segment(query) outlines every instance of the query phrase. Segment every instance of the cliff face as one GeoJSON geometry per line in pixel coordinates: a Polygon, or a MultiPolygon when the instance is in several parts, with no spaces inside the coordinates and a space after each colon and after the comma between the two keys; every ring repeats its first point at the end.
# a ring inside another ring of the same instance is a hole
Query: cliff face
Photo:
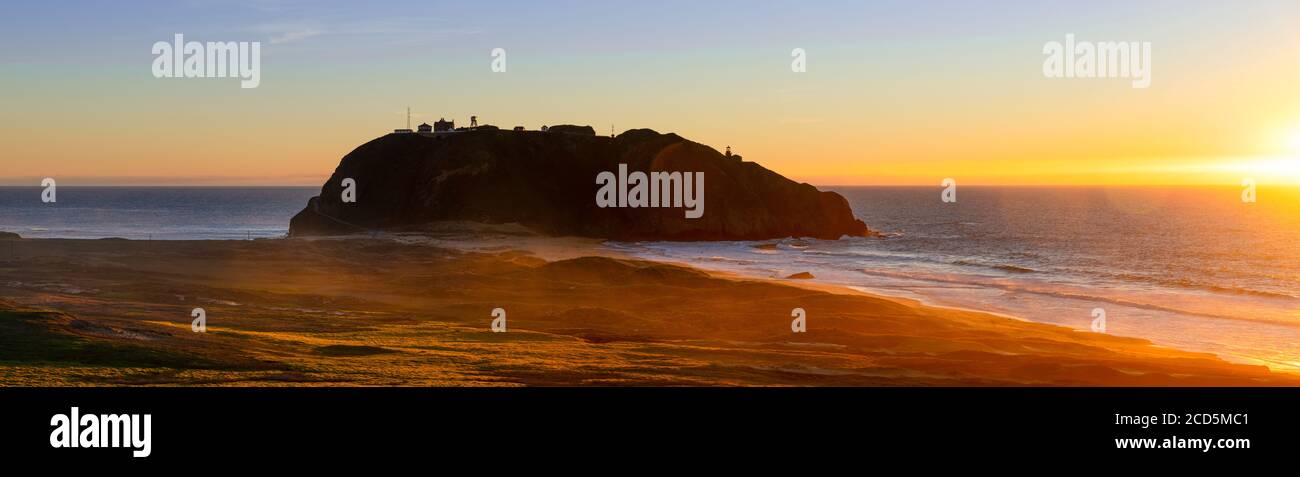
{"type": "Polygon", "coordinates": [[[746,162],[672,134],[661,134],[648,130],[630,130],[615,138],[531,131],[471,131],[440,135],[390,134],[368,142],[345,156],[318,196],[290,221],[290,235],[351,233],[367,229],[411,230],[432,222],[451,220],[521,224],[544,233],[628,240],[752,240],[796,236],[837,239],[844,235],[862,236],[869,232],[864,223],[855,219],[845,199],[836,193],[819,191],[811,185],[795,183],[752,162],[746,162]],[[687,207],[598,207],[598,175],[603,172],[619,173],[619,164],[626,164],[628,172],[703,172],[704,199],[700,218],[686,218],[687,207]],[[356,202],[342,202],[343,180],[355,179],[356,202]]]}

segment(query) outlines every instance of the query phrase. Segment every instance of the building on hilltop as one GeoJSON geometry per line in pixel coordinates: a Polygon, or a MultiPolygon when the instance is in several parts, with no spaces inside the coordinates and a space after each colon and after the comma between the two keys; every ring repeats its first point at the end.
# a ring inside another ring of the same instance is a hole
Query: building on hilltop
{"type": "Polygon", "coordinates": [[[418,132],[423,133],[427,133],[432,132],[433,127],[426,123],[423,123],[418,126],[418,132]]]}
{"type": "Polygon", "coordinates": [[[453,121],[448,121],[444,118],[440,118],[440,120],[434,123],[433,128],[433,132],[451,132],[456,129],[453,121]]]}

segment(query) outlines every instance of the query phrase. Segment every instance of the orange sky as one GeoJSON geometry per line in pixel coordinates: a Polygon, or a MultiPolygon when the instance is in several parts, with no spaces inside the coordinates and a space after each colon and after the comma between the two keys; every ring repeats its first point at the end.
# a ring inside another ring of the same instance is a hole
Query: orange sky
{"type": "Polygon", "coordinates": [[[101,36],[66,45],[53,34],[71,12],[53,11],[25,31],[30,48],[1,56],[0,185],[37,185],[44,176],[61,179],[60,184],[319,185],[351,148],[405,124],[404,107],[411,106],[419,123],[445,116],[466,124],[469,114],[501,127],[591,123],[600,133],[644,126],[736,152],[788,177],[821,185],[880,184],[936,184],[949,176],[964,184],[1239,184],[1244,177],[1263,183],[1300,184],[1300,41],[1294,25],[1300,9],[1294,2],[1262,2],[1250,10],[1196,2],[1173,16],[1159,10],[1133,13],[1111,4],[1125,21],[1072,17],[1046,7],[968,11],[866,11],[868,7],[817,10],[790,17],[760,8],[721,31],[703,9],[696,23],[655,18],[656,12],[613,13],[604,23],[575,20],[547,10],[512,12],[513,17],[490,23],[470,7],[456,7],[414,27],[360,28],[340,18],[388,13],[367,11],[321,17],[308,26],[278,23],[252,11],[238,27],[214,28],[179,9],[173,21],[136,26],[128,18],[97,20],[101,36]],[[178,30],[202,40],[263,41],[263,80],[257,89],[241,90],[234,79],[153,79],[149,45],[178,30]],[[1048,79],[1041,73],[1043,43],[1062,40],[1067,32],[1095,41],[1149,41],[1154,45],[1151,88],[1131,89],[1128,79],[1048,79]],[[500,45],[510,54],[507,73],[491,73],[488,45],[500,45]],[[791,46],[808,51],[808,72],[790,72],[791,46]],[[528,16],[543,16],[572,24],[531,23],[528,16]],[[778,29],[787,20],[801,28],[778,29]]]}

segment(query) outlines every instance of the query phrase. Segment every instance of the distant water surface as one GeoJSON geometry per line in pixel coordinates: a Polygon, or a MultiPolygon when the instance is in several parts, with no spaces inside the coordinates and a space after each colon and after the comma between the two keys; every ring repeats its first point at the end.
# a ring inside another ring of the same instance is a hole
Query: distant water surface
{"type": "Polygon", "coordinates": [[[289,219],[306,205],[308,199],[320,192],[318,187],[58,187],[55,203],[42,203],[40,187],[0,187],[0,231],[14,232],[29,238],[97,238],[118,237],[131,239],[180,240],[262,238],[284,236],[288,230],[289,219]]]}

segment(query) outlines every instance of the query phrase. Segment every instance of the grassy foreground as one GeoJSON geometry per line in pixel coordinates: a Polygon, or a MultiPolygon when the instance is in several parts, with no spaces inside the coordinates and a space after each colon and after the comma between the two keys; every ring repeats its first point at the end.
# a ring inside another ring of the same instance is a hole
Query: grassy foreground
{"type": "Polygon", "coordinates": [[[1259,367],[1227,363],[1213,356],[1155,347],[1142,340],[1099,335],[974,312],[934,308],[842,290],[712,275],[686,266],[590,255],[550,261],[515,247],[478,251],[375,239],[156,242],[75,240],[21,240],[0,263],[0,385],[375,385],[386,386],[497,385],[800,385],[839,386],[1026,385],[1297,385],[1296,377],[1259,367]],[[790,333],[791,309],[807,309],[808,333],[790,333]],[[492,333],[489,328],[494,308],[506,309],[508,333],[492,333]],[[208,332],[190,330],[193,308],[206,310],[208,332]]]}

